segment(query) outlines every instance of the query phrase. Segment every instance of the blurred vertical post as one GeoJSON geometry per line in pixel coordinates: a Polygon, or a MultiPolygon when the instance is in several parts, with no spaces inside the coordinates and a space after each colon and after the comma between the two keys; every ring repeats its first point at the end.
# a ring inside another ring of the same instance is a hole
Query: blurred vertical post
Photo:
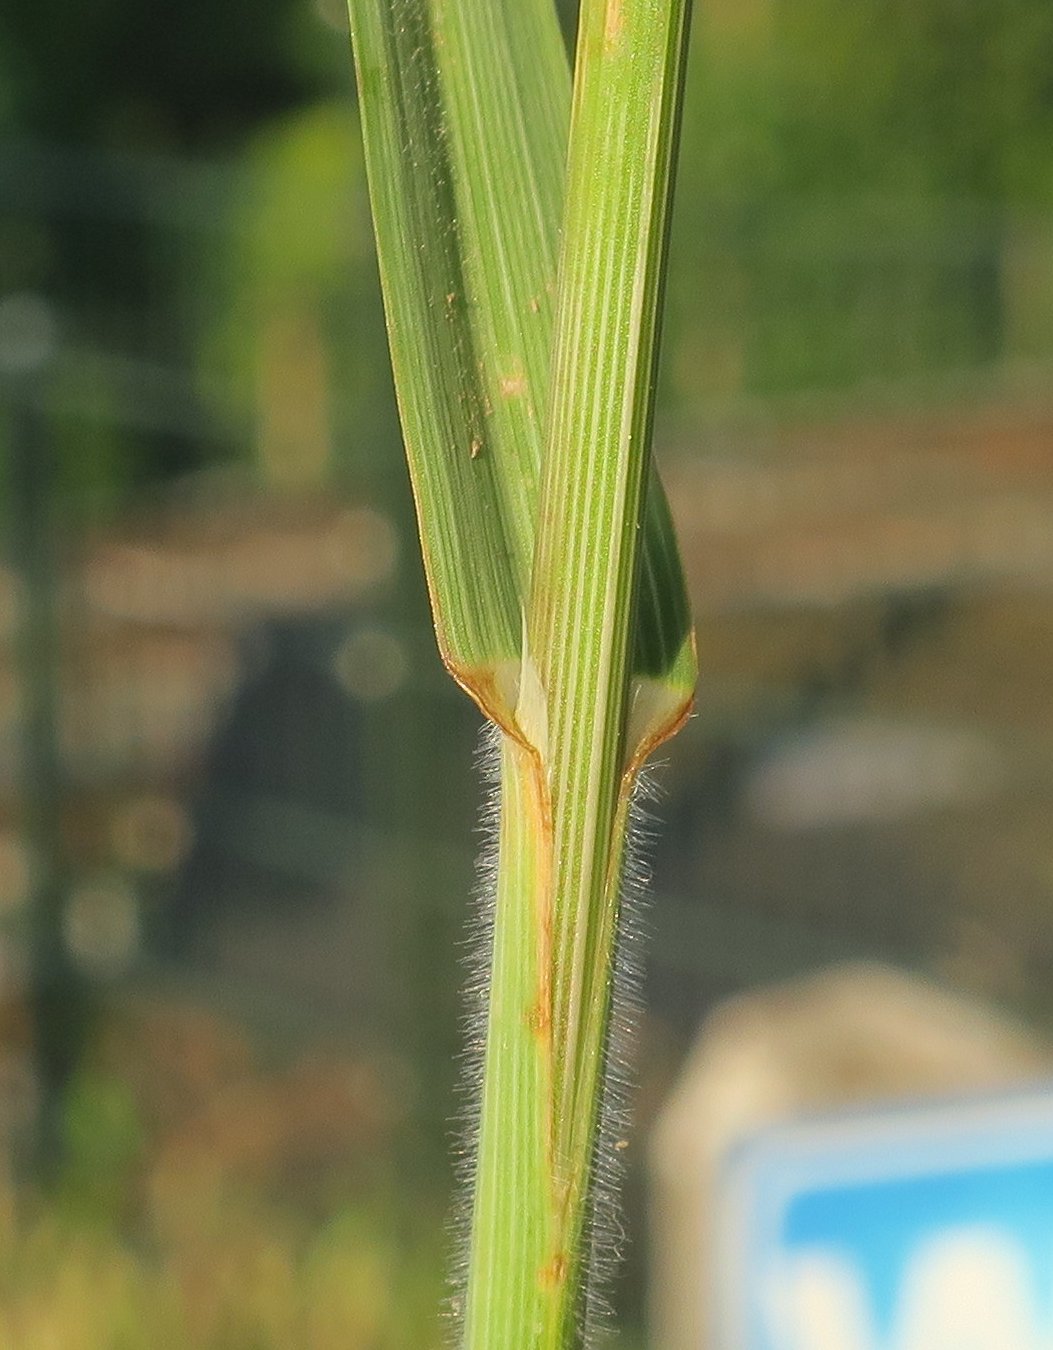
{"type": "Polygon", "coordinates": [[[12,562],[17,576],[17,632],[21,823],[32,866],[27,931],[28,950],[27,995],[32,1018],[39,1101],[32,1164],[42,1180],[53,1176],[61,1157],[63,1095],[75,1062],[81,1031],[80,981],[69,959],[63,932],[67,882],[62,833],[63,778],[59,740],[60,663],[55,525],[55,465],[46,420],[46,398],[56,355],[57,335],[54,315],[44,300],[32,295],[15,295],[0,301],[0,394],[6,409],[8,511],[12,562]]]}

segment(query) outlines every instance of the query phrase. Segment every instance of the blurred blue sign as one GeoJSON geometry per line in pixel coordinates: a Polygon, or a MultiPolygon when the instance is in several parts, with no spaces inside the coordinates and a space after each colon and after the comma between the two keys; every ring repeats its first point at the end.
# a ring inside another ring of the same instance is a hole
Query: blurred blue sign
{"type": "Polygon", "coordinates": [[[718,1185],[713,1347],[717,1350],[1053,1350],[1053,1088],[1045,1092],[787,1126],[757,1136],[735,1152],[718,1185]]]}

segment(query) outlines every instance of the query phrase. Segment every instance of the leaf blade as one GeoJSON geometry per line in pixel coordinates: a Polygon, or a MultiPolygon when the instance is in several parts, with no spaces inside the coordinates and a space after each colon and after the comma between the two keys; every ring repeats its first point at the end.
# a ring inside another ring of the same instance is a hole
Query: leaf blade
{"type": "Polygon", "coordinates": [[[492,715],[493,692],[487,685],[501,661],[513,662],[520,637],[519,599],[495,483],[493,458],[482,454],[486,398],[479,382],[475,335],[464,299],[466,286],[450,163],[447,150],[432,27],[424,7],[411,4],[380,5],[352,0],[350,10],[369,185],[396,388],[438,641],[445,663],[492,715]]]}
{"type": "MultiPolygon", "coordinates": [[[[555,283],[570,102],[569,68],[552,0],[505,0],[468,4],[455,0],[349,0],[365,143],[393,365],[437,638],[445,664],[495,721],[519,735],[513,714],[523,617],[530,590],[549,392],[555,283]]],[[[694,680],[694,657],[683,572],[663,492],[652,469],[644,529],[644,594],[634,646],[634,669],[663,693],[640,703],[658,706],[640,743],[655,744],[682,715],[694,680]]]]}

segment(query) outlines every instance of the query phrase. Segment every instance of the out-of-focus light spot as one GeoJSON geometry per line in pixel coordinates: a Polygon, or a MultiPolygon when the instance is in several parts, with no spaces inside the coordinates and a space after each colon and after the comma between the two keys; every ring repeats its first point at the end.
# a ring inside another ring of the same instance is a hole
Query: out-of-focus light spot
{"type": "Polygon", "coordinates": [[[929,727],[871,724],[839,724],[782,746],[758,768],[746,790],[747,810],[766,826],[787,831],[901,818],[919,810],[978,803],[1001,788],[1006,774],[991,748],[979,738],[965,732],[929,727]]]}
{"type": "Polygon", "coordinates": [[[398,537],[394,525],[386,515],[369,507],[361,507],[345,511],[336,523],[330,536],[330,555],[337,568],[360,589],[367,590],[391,579],[395,571],[398,559],[398,537]]]}
{"type": "Polygon", "coordinates": [[[10,832],[0,833],[0,916],[19,908],[24,904],[28,896],[31,879],[31,862],[28,852],[19,838],[10,832]]]}
{"type": "Polygon", "coordinates": [[[356,699],[368,702],[377,701],[391,696],[404,684],[408,674],[408,660],[403,643],[395,636],[381,629],[362,629],[351,634],[340,647],[334,661],[335,672],[348,693],[356,699]]]}
{"type": "Polygon", "coordinates": [[[342,0],[315,0],[314,8],[320,19],[329,27],[337,32],[344,33],[348,31],[349,24],[348,7],[342,0]]]}
{"type": "Polygon", "coordinates": [[[141,936],[138,901],[133,889],[118,878],[93,881],[78,887],[70,897],[65,915],[64,934],[67,947],[75,962],[89,975],[102,979],[112,978],[122,973],[129,965],[138,951],[141,936]]]}
{"type": "Polygon", "coordinates": [[[58,328],[52,308],[42,297],[31,294],[15,294],[0,300],[0,372],[11,375],[26,375],[42,369],[53,357],[58,344],[58,328]]]}
{"type": "Polygon", "coordinates": [[[191,843],[193,832],[187,813],[179,803],[168,797],[144,795],[128,801],[115,813],[112,823],[112,838],[115,854],[122,865],[134,870],[149,872],[166,872],[177,866],[186,855],[191,843]]]}

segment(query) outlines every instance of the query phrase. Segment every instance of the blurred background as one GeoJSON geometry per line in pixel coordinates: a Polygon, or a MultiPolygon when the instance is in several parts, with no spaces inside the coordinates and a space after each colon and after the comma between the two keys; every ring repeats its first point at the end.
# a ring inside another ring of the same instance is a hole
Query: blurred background
{"type": "MultiPolygon", "coordinates": [[[[344,13],[338,0],[42,6],[15,0],[0,19],[0,1343],[14,1346],[413,1349],[438,1346],[453,1165],[462,984],[480,803],[477,714],[444,676],[434,651],[388,370],[344,13]]],[[[626,1153],[628,1258],[615,1292],[625,1350],[645,1344],[644,1152],[649,1131],[705,1013],[730,994],[860,956],[919,971],[1048,1031],[1053,1017],[1053,11],[1046,0],[708,0],[696,14],[672,255],[656,444],[685,549],[703,668],[697,713],[661,768],[635,1134],[626,1153]]]]}

